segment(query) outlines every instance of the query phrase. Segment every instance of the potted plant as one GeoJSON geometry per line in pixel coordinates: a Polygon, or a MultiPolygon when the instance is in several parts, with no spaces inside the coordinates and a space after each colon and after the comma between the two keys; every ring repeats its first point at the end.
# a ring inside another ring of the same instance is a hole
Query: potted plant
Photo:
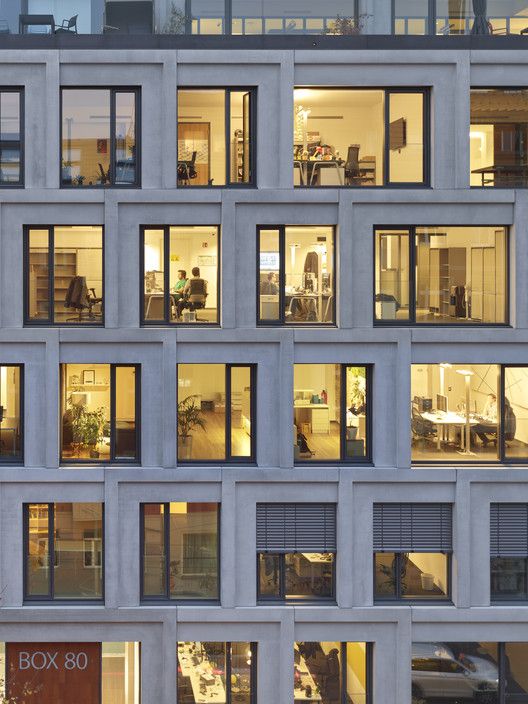
{"type": "Polygon", "coordinates": [[[62,160],[61,167],[61,179],[62,183],[71,184],[72,182],[72,161],[62,160]]]}
{"type": "Polygon", "coordinates": [[[205,430],[206,423],[201,410],[197,403],[198,395],[190,395],[178,403],[178,451],[179,459],[191,459],[192,453],[192,438],[191,433],[193,429],[199,427],[205,430]]]}
{"type": "Polygon", "coordinates": [[[83,447],[89,448],[90,458],[95,459],[99,458],[99,453],[95,446],[103,440],[103,429],[105,422],[105,410],[102,406],[93,411],[87,411],[84,405],[76,404],[71,404],[72,413],[71,417],[72,427],[72,439],[78,454],[83,447]]]}

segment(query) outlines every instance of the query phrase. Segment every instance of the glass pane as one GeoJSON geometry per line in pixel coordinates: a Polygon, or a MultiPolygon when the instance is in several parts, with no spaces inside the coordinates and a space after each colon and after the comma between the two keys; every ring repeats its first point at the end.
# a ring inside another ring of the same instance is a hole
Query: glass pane
{"type": "Polygon", "coordinates": [[[20,367],[14,366],[0,366],[0,459],[7,460],[22,459],[22,420],[20,411],[21,401],[20,374],[20,367]]]}
{"type": "Polygon", "coordinates": [[[334,323],[334,232],[332,227],[287,227],[285,237],[285,251],[284,255],[285,277],[285,322],[298,324],[307,323],[334,323]]]}
{"type": "Polygon", "coordinates": [[[396,575],[396,553],[375,553],[374,558],[375,580],[375,597],[381,599],[395,597],[397,592],[396,575]]]}
{"type": "Polygon", "coordinates": [[[249,92],[235,91],[230,92],[230,142],[231,144],[230,183],[249,183],[251,178],[250,147],[251,140],[250,129],[250,96],[249,92]]]}
{"type": "Polygon", "coordinates": [[[165,285],[164,272],[165,268],[164,259],[164,232],[162,229],[156,230],[150,229],[144,231],[144,314],[145,320],[163,321],[165,317],[164,301],[165,297],[165,285]]]}
{"type": "Polygon", "coordinates": [[[103,564],[102,519],[102,503],[57,503],[55,507],[55,549],[56,557],[54,585],[55,598],[68,599],[102,599],[102,568],[103,564]]]}
{"type": "Polygon", "coordinates": [[[61,184],[79,186],[110,185],[110,91],[101,89],[62,89],[62,143],[61,184]]]}
{"type": "Polygon", "coordinates": [[[394,8],[395,30],[395,34],[407,34],[418,35],[427,33],[427,27],[429,16],[429,0],[395,0],[394,8]]]}
{"type": "Polygon", "coordinates": [[[251,395],[252,391],[251,386],[251,371],[250,367],[231,367],[231,457],[251,457],[252,453],[252,439],[251,395]]]}
{"type": "Polygon", "coordinates": [[[527,429],[528,411],[526,407],[526,394],[528,390],[528,367],[510,367],[505,369],[504,375],[505,393],[503,414],[504,422],[503,435],[505,456],[512,460],[526,458],[528,454],[528,434],[524,434],[527,429]]]}
{"type": "Polygon", "coordinates": [[[504,675],[505,681],[505,687],[508,700],[519,702],[519,704],[525,704],[528,698],[523,696],[519,700],[513,695],[528,695],[528,673],[526,668],[526,664],[528,655],[528,643],[506,643],[504,647],[505,669],[504,675]]]}
{"type": "Polygon", "coordinates": [[[201,704],[205,701],[217,702],[223,704],[227,702],[226,681],[226,644],[209,642],[179,642],[177,647],[178,651],[177,686],[177,704],[201,704]]]}
{"type": "Polygon", "coordinates": [[[447,597],[449,592],[448,577],[448,556],[440,553],[402,553],[400,557],[401,562],[400,579],[401,593],[403,597],[409,598],[432,599],[441,599],[447,597]]]}
{"type": "Polygon", "coordinates": [[[226,185],[226,151],[225,90],[178,90],[178,185],[183,186],[226,185]]]}
{"type": "Polygon", "coordinates": [[[294,459],[304,461],[341,460],[341,366],[337,364],[294,364],[294,459]]]}
{"type": "Polygon", "coordinates": [[[329,704],[338,704],[342,701],[341,696],[342,671],[341,656],[341,644],[337,642],[299,642],[294,644],[294,704],[303,704],[308,700],[320,701],[329,704]]]}
{"type": "Polygon", "coordinates": [[[424,149],[423,94],[411,93],[391,93],[389,97],[389,124],[388,129],[390,169],[390,183],[422,183],[425,178],[423,165],[424,149]]]}
{"type": "Polygon", "coordinates": [[[477,364],[461,365],[444,363],[440,364],[413,364],[411,368],[411,406],[412,460],[421,462],[440,461],[451,463],[485,461],[497,461],[500,414],[498,402],[500,369],[497,365],[477,364]]]}
{"type": "Polygon", "coordinates": [[[115,185],[130,185],[135,184],[137,179],[136,172],[136,136],[135,115],[136,97],[135,93],[131,93],[117,92],[115,96],[116,103],[115,108],[116,113],[115,120],[115,185]]]}
{"type": "Polygon", "coordinates": [[[437,34],[449,34],[454,35],[469,34],[472,28],[474,16],[472,0],[456,0],[456,3],[451,0],[436,0],[437,24],[437,34]]]}
{"type": "Polygon", "coordinates": [[[370,90],[314,89],[295,88],[294,96],[294,185],[309,186],[364,186],[383,185],[384,113],[384,91],[370,90]]]}
{"type": "Polygon", "coordinates": [[[170,320],[179,323],[219,323],[218,281],[219,271],[219,228],[212,226],[187,226],[183,227],[170,227],[170,320]]]}
{"type": "Polygon", "coordinates": [[[27,596],[47,596],[50,591],[49,552],[49,513],[47,504],[29,504],[27,508],[28,514],[29,535],[27,536],[28,548],[26,574],[27,586],[27,596]]]}
{"type": "Polygon", "coordinates": [[[131,460],[137,457],[136,410],[136,369],[132,366],[116,366],[115,373],[116,388],[115,393],[115,459],[122,459],[131,460]]]}
{"type": "Polygon", "coordinates": [[[226,459],[225,437],[226,419],[225,364],[178,364],[178,457],[180,461],[193,460],[212,461],[226,459]]]}
{"type": "Polygon", "coordinates": [[[409,255],[409,234],[406,230],[402,232],[388,231],[377,231],[375,239],[376,274],[375,311],[376,320],[383,321],[399,320],[404,322],[410,320],[409,291],[409,278],[410,274],[409,255]]]}
{"type": "Polygon", "coordinates": [[[171,502],[170,507],[170,597],[178,599],[218,599],[218,505],[214,503],[179,503],[171,502]]]}
{"type": "Polygon", "coordinates": [[[140,642],[102,642],[102,704],[140,704],[140,642]]]}
{"type": "Polygon", "coordinates": [[[144,551],[143,558],[143,596],[165,596],[166,588],[165,574],[166,570],[165,563],[166,555],[164,523],[165,519],[164,504],[143,504],[143,546],[144,551]]]}
{"type": "Polygon", "coordinates": [[[22,176],[21,172],[20,123],[20,92],[2,92],[0,95],[0,182],[4,184],[9,183],[20,183],[22,176]]]}
{"type": "Polygon", "coordinates": [[[346,416],[346,432],[345,455],[347,459],[366,457],[367,445],[367,371],[365,367],[346,366],[346,401],[347,405],[346,416]]]}
{"type": "Polygon", "coordinates": [[[69,323],[78,324],[102,324],[103,296],[103,267],[102,228],[97,226],[77,226],[73,227],[55,227],[54,232],[54,322],[61,324],[69,323]]]}
{"type": "Polygon", "coordinates": [[[28,312],[30,320],[49,320],[50,316],[49,285],[49,234],[47,229],[31,229],[28,236],[29,244],[29,270],[27,278],[28,284],[27,301],[28,299],[28,312]]]}
{"type": "Polygon", "coordinates": [[[333,569],[334,555],[330,553],[294,553],[296,554],[285,554],[285,597],[293,599],[298,598],[307,598],[311,599],[324,598],[333,598],[333,569]]]}
{"type": "Polygon", "coordinates": [[[260,230],[259,235],[260,246],[259,257],[259,317],[261,321],[271,321],[276,322],[280,321],[279,300],[280,252],[279,237],[279,230],[260,230]]]}
{"type": "Polygon", "coordinates": [[[246,642],[231,643],[231,683],[232,701],[238,704],[251,704],[252,699],[251,695],[252,691],[251,663],[254,656],[251,649],[251,644],[246,642]]]}
{"type": "Polygon", "coordinates": [[[62,460],[70,459],[89,461],[110,461],[110,364],[63,364],[62,368],[61,391],[62,437],[62,460]]]}
{"type": "Polygon", "coordinates": [[[347,700],[353,704],[367,704],[367,644],[363,642],[350,642],[346,644],[346,688],[347,700]]]}
{"type": "Polygon", "coordinates": [[[506,558],[496,557],[491,559],[491,599],[519,599],[526,600],[528,597],[528,585],[527,581],[528,563],[528,558],[506,558]]]}
{"type": "Polygon", "coordinates": [[[528,89],[477,89],[471,91],[470,116],[470,155],[471,185],[486,187],[528,187],[528,89]]]}
{"type": "Polygon", "coordinates": [[[233,0],[232,9],[233,19],[232,34],[262,34],[265,27],[265,33],[280,34],[330,34],[335,35],[360,33],[356,28],[354,0],[334,0],[321,6],[317,3],[310,3],[305,0],[294,0],[285,5],[274,0],[233,0]]]}
{"type": "MultiPolygon", "coordinates": [[[[74,9],[77,15],[76,20],[76,29],[78,33],[87,34],[92,33],[92,0],[76,0],[73,7],[71,0],[28,0],[25,4],[26,10],[30,15],[35,15],[50,14],[54,16],[55,23],[59,25],[63,24],[63,20],[69,21],[72,16],[74,9]]],[[[30,25],[25,31],[32,33],[49,33],[53,34],[53,29],[45,25],[30,25]]],[[[97,25],[97,29],[94,29],[93,33],[100,32],[100,25],[97,25]]]]}
{"type": "Polygon", "coordinates": [[[224,34],[224,20],[225,4],[224,0],[191,0],[192,34],[224,34]]]}
{"type": "Polygon", "coordinates": [[[281,598],[280,569],[281,555],[266,553],[258,554],[259,589],[259,597],[270,597],[281,598]]]}
{"type": "Polygon", "coordinates": [[[416,272],[416,323],[457,324],[491,324],[507,322],[506,296],[507,288],[507,234],[505,228],[487,227],[432,227],[428,228],[417,228],[415,244],[416,272]]]}

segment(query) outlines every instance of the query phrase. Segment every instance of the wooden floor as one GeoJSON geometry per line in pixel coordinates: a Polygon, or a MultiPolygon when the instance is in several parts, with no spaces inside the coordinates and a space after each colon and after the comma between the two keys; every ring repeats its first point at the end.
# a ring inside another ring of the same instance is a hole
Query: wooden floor
{"type": "MultiPolygon", "coordinates": [[[[202,411],[205,422],[205,430],[198,428],[194,429],[192,433],[192,455],[191,459],[207,461],[226,460],[225,437],[225,413],[216,413],[212,411],[202,411]]],[[[250,437],[243,428],[232,428],[232,436],[231,441],[232,445],[231,452],[232,456],[243,457],[250,457],[251,447],[250,437]]]]}
{"type": "MultiPolygon", "coordinates": [[[[444,461],[452,463],[475,462],[483,461],[486,462],[495,462],[499,461],[498,451],[493,442],[484,447],[480,442],[472,442],[471,451],[474,454],[469,455],[461,454],[460,447],[452,443],[448,443],[442,444],[442,449],[438,451],[436,441],[425,440],[421,439],[412,441],[412,460],[420,462],[435,462],[444,461]]],[[[518,440],[514,440],[507,443],[506,452],[506,458],[512,460],[517,459],[523,459],[528,457],[528,445],[518,440]]]]}
{"type": "Polygon", "coordinates": [[[316,453],[311,456],[301,454],[300,460],[324,461],[329,460],[340,460],[340,425],[336,422],[330,422],[330,434],[319,434],[305,433],[308,446],[313,453],[316,453]]]}

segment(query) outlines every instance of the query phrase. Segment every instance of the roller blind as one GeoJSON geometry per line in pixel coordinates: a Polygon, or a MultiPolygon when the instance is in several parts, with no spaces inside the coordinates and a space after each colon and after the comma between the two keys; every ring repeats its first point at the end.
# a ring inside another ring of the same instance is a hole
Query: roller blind
{"type": "Polygon", "coordinates": [[[257,552],[336,552],[336,505],[326,503],[322,504],[314,503],[272,503],[268,504],[257,504],[257,552]]]}
{"type": "Polygon", "coordinates": [[[500,504],[491,504],[490,515],[490,551],[491,557],[528,557],[528,504],[500,504]]]}
{"type": "Polygon", "coordinates": [[[440,503],[380,503],[374,505],[374,552],[452,552],[452,504],[440,503]]]}

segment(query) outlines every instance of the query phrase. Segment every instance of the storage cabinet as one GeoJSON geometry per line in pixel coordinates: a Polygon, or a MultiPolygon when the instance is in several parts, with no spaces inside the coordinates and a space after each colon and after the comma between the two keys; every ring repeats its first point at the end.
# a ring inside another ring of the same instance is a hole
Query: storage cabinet
{"type": "Polygon", "coordinates": [[[77,275],[77,253],[73,251],[66,251],[55,254],[54,263],[55,274],[54,279],[54,289],[55,311],[49,311],[48,288],[48,251],[31,251],[29,262],[29,313],[31,318],[38,319],[46,319],[50,317],[56,322],[64,321],[69,317],[75,316],[75,312],[64,307],[65,296],[72,278],[77,275]]]}

